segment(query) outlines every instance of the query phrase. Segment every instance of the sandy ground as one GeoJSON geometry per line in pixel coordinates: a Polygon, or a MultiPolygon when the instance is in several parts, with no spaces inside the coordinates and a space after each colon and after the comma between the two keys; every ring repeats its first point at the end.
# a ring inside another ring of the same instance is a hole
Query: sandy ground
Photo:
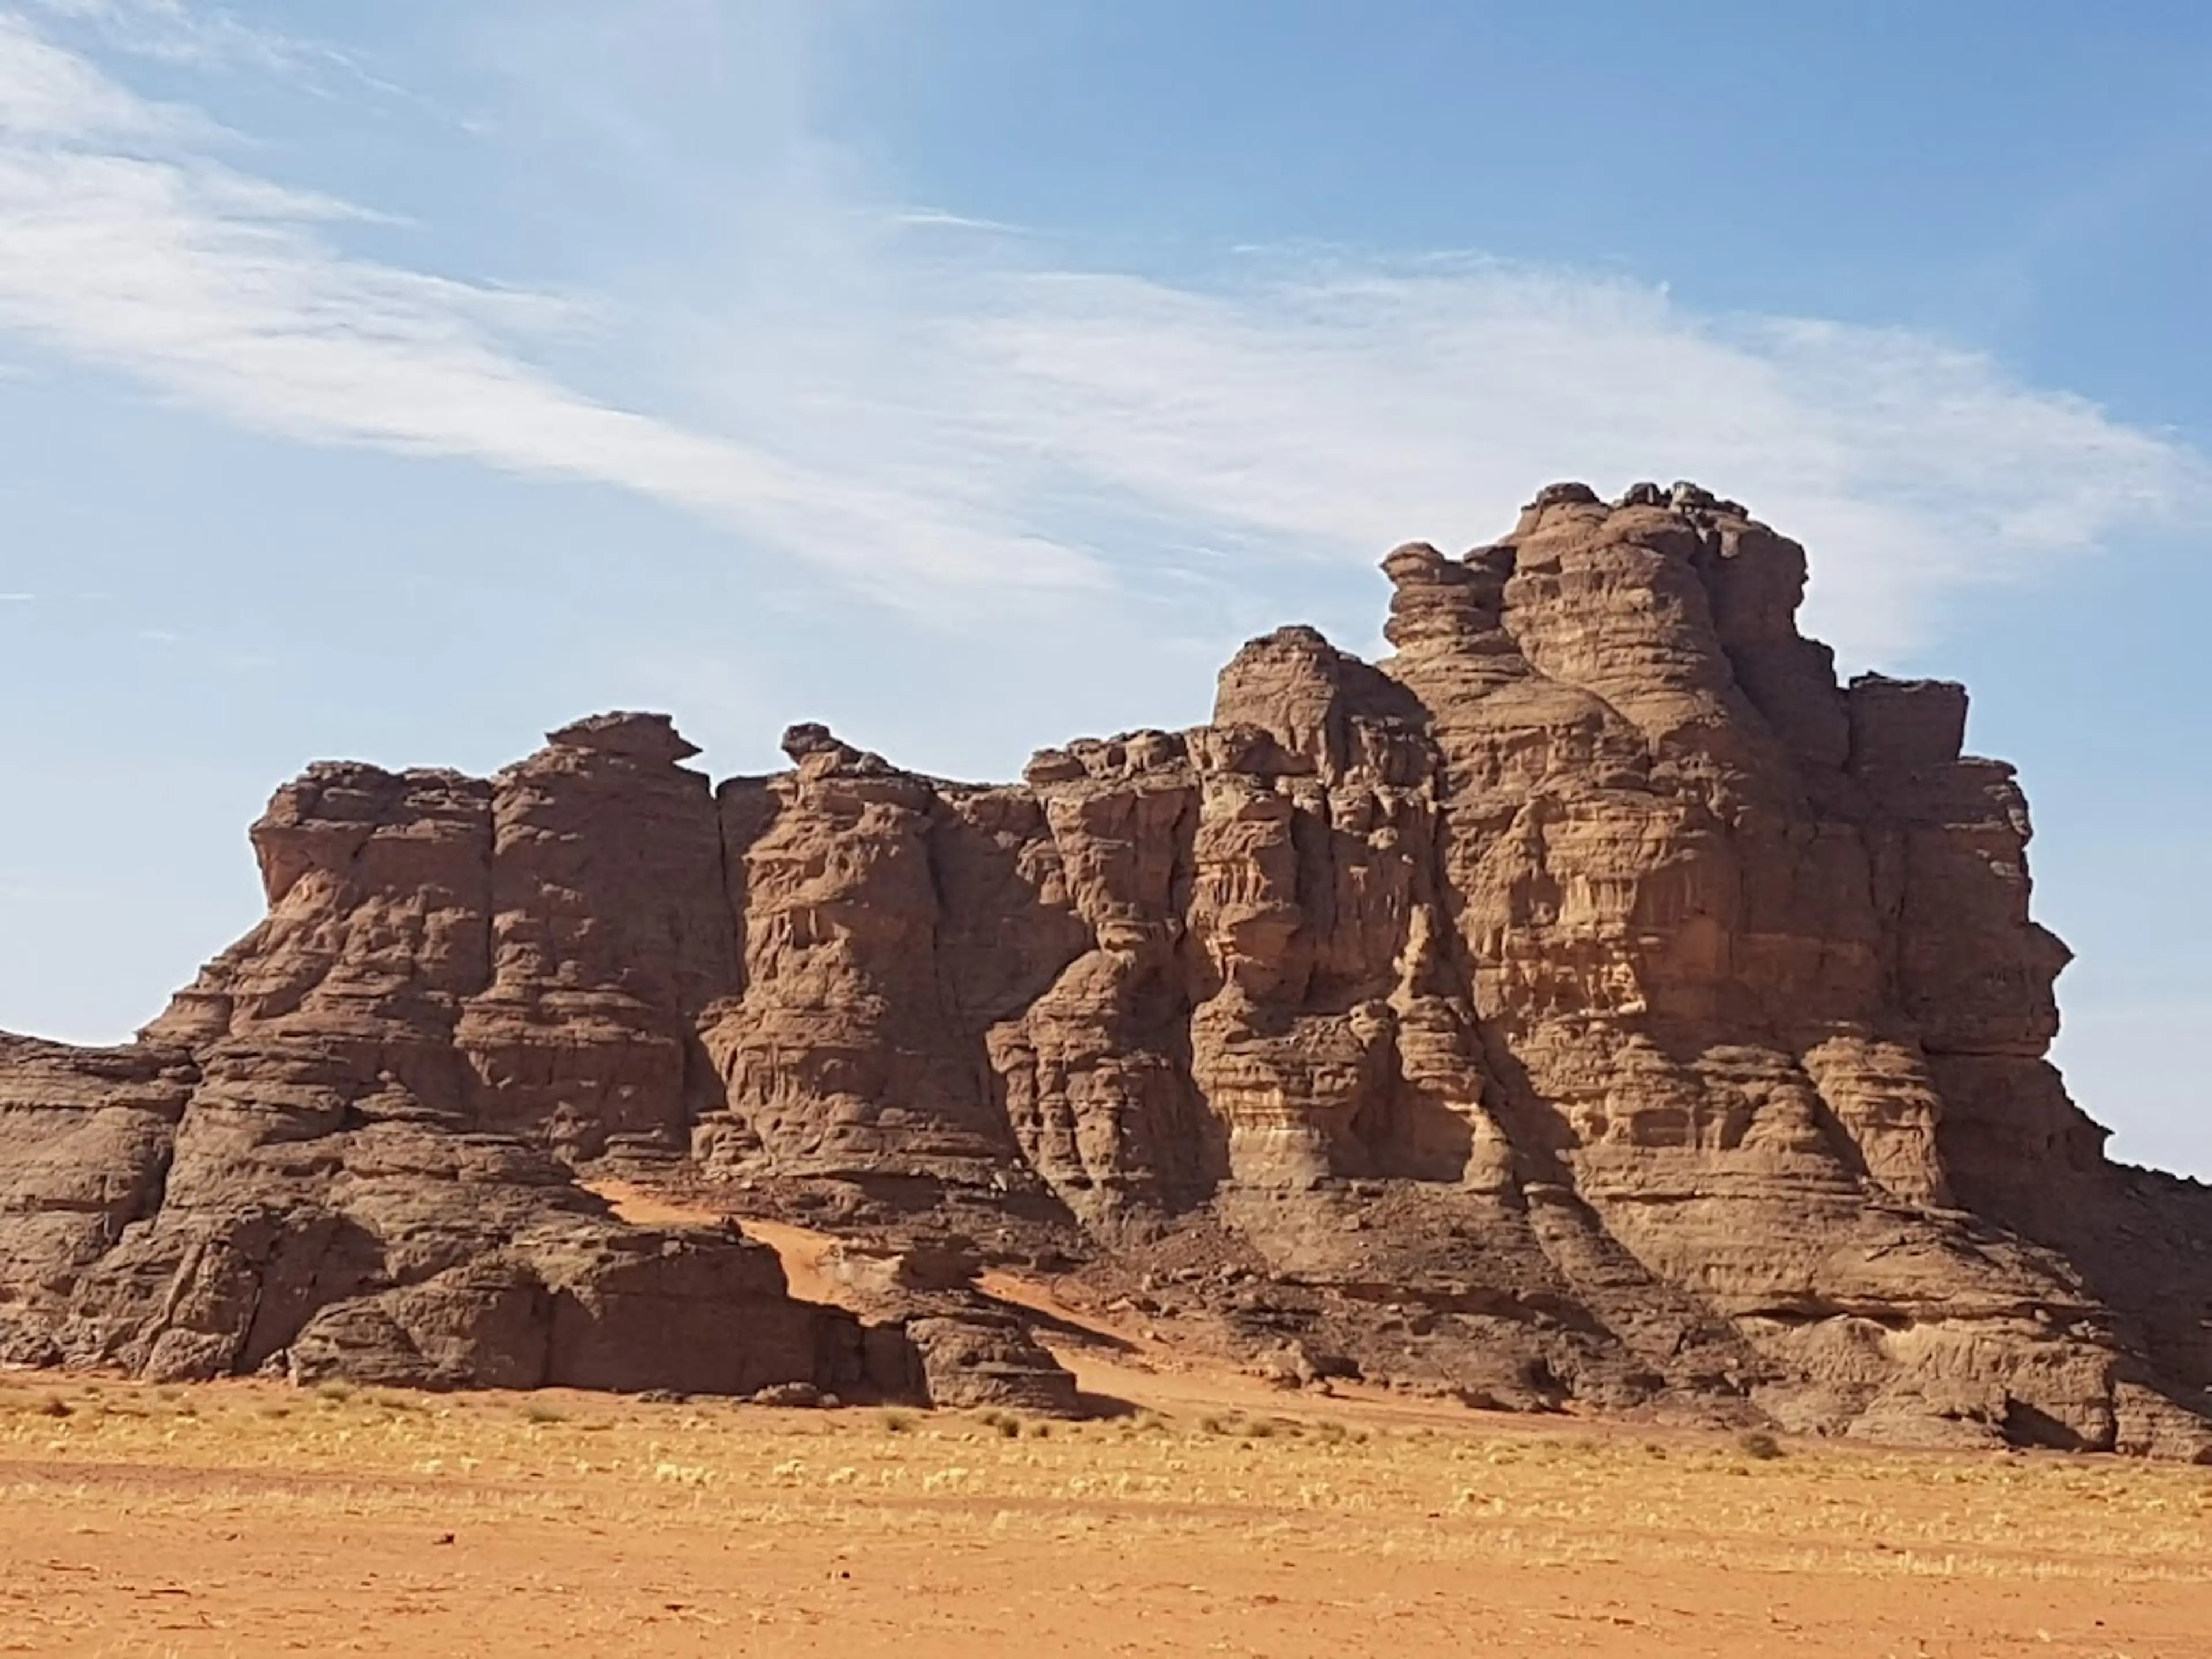
{"type": "Polygon", "coordinates": [[[774,1411],[716,1401],[663,1406],[574,1393],[439,1398],[244,1382],[179,1389],[0,1378],[0,1651],[61,1655],[462,1654],[975,1656],[978,1654],[1516,1655],[2189,1656],[2212,1654],[2212,1472],[2051,1455],[1929,1456],[1792,1444],[1762,1460],[1724,1437],[1627,1435],[1463,1413],[1432,1423],[1377,1416],[1360,1402],[1282,1400],[1266,1413],[1164,1401],[1166,1413],[1068,1425],[973,1413],[774,1411]]]}
{"type": "MultiPolygon", "coordinates": [[[[1321,1400],[1189,1361],[1036,1285],[996,1276],[986,1289],[1121,1342],[1064,1349],[1085,1390],[1135,1404],[1135,1414],[1071,1425],[988,1413],[776,1411],[717,1401],[669,1405],[574,1393],[446,1397],[246,1382],[183,1388],[0,1374],[0,1653],[191,1657],[270,1654],[666,1656],[1265,1655],[1854,1656],[1854,1659],[2206,1659],[2212,1655],[2212,1471],[2051,1455],[1915,1455],[1787,1442],[1771,1457],[1730,1437],[1496,1416],[1358,1390],[1321,1400]]],[[[818,1267],[821,1236],[763,1226],[802,1293],[835,1294],[818,1267]]]]}

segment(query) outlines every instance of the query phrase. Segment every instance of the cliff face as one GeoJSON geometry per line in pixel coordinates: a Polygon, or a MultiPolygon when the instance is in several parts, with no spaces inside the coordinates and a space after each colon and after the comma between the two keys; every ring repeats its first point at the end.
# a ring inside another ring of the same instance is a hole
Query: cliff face
{"type": "MultiPolygon", "coordinates": [[[[1571,484],[1546,489],[1507,538],[1455,559],[1419,544],[1390,554],[1392,658],[1370,666],[1298,627],[1251,642],[1223,672],[1212,722],[1041,751],[1018,787],[963,787],[903,772],[812,726],[787,734],[792,770],[710,788],[665,719],[616,714],[578,723],[496,780],[323,765],[280,792],[253,833],[271,910],[128,1049],[91,1054],[15,1042],[0,1058],[0,1330],[18,1358],[113,1358],[167,1375],[301,1362],[423,1369],[463,1381],[591,1379],[603,1352],[666,1387],[868,1375],[858,1322],[790,1300],[757,1245],[624,1230],[571,1176],[604,1167],[864,1218],[875,1233],[1006,1226],[1093,1264],[1243,1260],[1233,1299],[1196,1270],[1165,1275],[1248,1348],[1272,1342],[1499,1403],[1698,1411],[1822,1431],[2012,1439],[2193,1455],[2212,1445],[2212,1191],[2112,1166],[2046,1060],[2065,947],[2029,918],[2026,808],[2008,767],[1961,757],[1966,699],[1954,684],[1835,678],[1830,653],[1796,632],[1804,552],[1735,507],[1686,485],[1607,503],[1571,484]],[[641,1348],[617,1337],[623,1297],[683,1311],[641,1348]]],[[[914,1367],[876,1342],[878,1381],[914,1367]]]]}

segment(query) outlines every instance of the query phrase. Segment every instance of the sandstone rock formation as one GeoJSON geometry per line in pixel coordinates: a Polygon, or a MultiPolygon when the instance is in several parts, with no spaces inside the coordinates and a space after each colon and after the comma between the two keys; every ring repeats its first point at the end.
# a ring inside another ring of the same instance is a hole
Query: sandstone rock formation
{"type": "Polygon", "coordinates": [[[1616,504],[1563,484],[1544,490],[1506,538],[1455,558],[1417,544],[1389,555],[1391,659],[1370,665],[1300,627],[1252,641],[1224,669],[1212,722],[1041,751],[1018,786],[965,786],[907,773],[812,725],[787,733],[789,771],[709,787],[665,718],[620,714],[576,723],[497,779],[321,765],[280,792],[254,832],[270,912],[126,1049],[83,1053],[14,1039],[0,1054],[0,1339],[16,1359],[114,1361],[165,1376],[288,1365],[423,1380],[748,1389],[785,1381],[884,1393],[1073,1403],[1012,1315],[949,1285],[888,1295],[860,1318],[789,1298],[774,1261],[736,1234],[653,1236],[622,1226],[575,1179],[605,1167],[851,1231],[864,1246],[927,1250],[944,1240],[1145,1285],[1162,1316],[1307,1376],[1356,1371],[1504,1406],[1687,1413],[1815,1431],[2207,1455],[2212,1432],[2212,1189],[2113,1165],[2046,1060],[2065,947],[2029,918],[2026,806],[2007,766],[1962,756],[1966,698],[1955,684],[1835,677],[1828,650],[1796,633],[1803,550],[1695,486],[1638,486],[1616,504]]]}

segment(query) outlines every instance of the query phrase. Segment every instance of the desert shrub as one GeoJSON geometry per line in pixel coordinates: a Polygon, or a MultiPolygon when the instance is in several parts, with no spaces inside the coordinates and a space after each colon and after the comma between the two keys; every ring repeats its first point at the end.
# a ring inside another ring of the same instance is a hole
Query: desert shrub
{"type": "Polygon", "coordinates": [[[351,1399],[356,1392],[353,1385],[340,1379],[331,1379],[315,1385],[314,1392],[320,1400],[329,1404],[341,1404],[351,1399]]]}
{"type": "Polygon", "coordinates": [[[1763,1431],[1753,1431],[1741,1436],[1738,1442],[1739,1449],[1746,1455],[1758,1461],[1771,1461],[1784,1456],[1783,1449],[1773,1436],[1763,1431]]]}
{"type": "Polygon", "coordinates": [[[567,1414],[549,1403],[533,1401],[525,1404],[520,1413],[526,1421],[538,1425],[551,1425],[567,1422],[567,1414]]]}
{"type": "Polygon", "coordinates": [[[896,1434],[907,1432],[914,1427],[916,1420],[915,1413],[902,1409],[892,1408],[883,1411],[879,1415],[879,1423],[888,1433],[896,1434]]]}

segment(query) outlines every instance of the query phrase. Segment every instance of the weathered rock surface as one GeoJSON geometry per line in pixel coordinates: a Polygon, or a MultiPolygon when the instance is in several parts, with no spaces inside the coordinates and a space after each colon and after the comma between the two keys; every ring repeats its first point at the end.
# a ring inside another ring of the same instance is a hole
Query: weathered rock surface
{"type": "Polygon", "coordinates": [[[659,1232],[622,1226],[550,1156],[525,1141],[377,1115],[379,1101],[340,1066],[279,1048],[233,1051],[221,1062],[150,1047],[89,1053],[0,1038],[0,1359],[20,1364],[115,1364],[157,1380],[192,1380],[278,1368],[301,1380],[332,1376],[415,1386],[654,1388],[742,1393],[779,1382],[825,1380],[855,1394],[900,1390],[903,1373],[870,1376],[858,1321],[789,1297],[775,1254],[730,1231],[659,1232]]]}
{"type": "Polygon", "coordinates": [[[2007,766],[1965,757],[1966,694],[1947,683],[1836,679],[1829,652],[1796,633],[1803,550],[1695,486],[1639,486],[1617,504],[1568,484],[1545,489],[1507,538],[1456,558],[1417,544],[1389,555],[1391,659],[1370,665],[1300,627],[1252,641],[1224,671],[1212,722],[1040,751],[1018,786],[963,786],[905,772],[812,725],[787,733],[791,770],[710,787],[661,716],[581,720],[496,779],[320,765],[280,792],[254,830],[270,913],[127,1048],[88,1053],[11,1038],[0,1052],[0,1340],[18,1360],[112,1360],[163,1376],[289,1366],[415,1380],[753,1390],[779,1384],[1071,1407],[1073,1390],[1010,1315],[884,1267],[881,1322],[791,1300],[772,1256],[740,1237],[626,1229],[574,1180],[596,1166],[866,1224],[856,1264],[925,1260],[942,1236],[1156,1288],[1152,1304],[1300,1381],[1288,1353],[1498,1405],[1687,1413],[1824,1432],[2205,1455],[2212,1440],[2212,1188],[2112,1165],[2047,1060],[2065,947],[2029,918],[2026,805],[2007,766]]]}

